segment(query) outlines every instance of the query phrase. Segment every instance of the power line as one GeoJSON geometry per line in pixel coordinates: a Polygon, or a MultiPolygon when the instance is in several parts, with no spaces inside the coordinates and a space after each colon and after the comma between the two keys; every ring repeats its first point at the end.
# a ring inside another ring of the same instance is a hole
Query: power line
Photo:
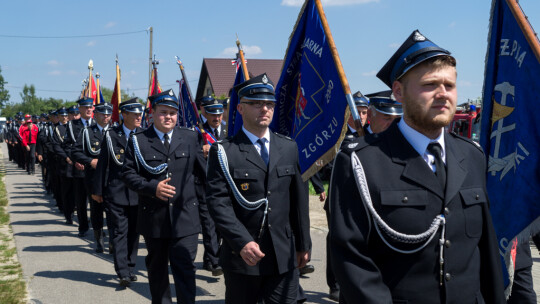
{"type": "Polygon", "coordinates": [[[37,36],[15,35],[10,35],[0,34],[0,37],[5,38],[17,38],[38,39],[63,39],[80,38],[99,37],[112,36],[127,35],[145,32],[149,32],[148,31],[147,29],[143,30],[135,31],[116,33],[105,34],[83,35],[79,35],[57,36],[37,36]]]}

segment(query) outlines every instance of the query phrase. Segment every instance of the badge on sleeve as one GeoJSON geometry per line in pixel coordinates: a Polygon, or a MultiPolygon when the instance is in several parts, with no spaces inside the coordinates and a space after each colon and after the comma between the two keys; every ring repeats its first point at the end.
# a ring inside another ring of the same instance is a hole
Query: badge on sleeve
{"type": "Polygon", "coordinates": [[[247,191],[249,188],[249,183],[243,183],[242,185],[241,183],[241,188],[243,191],[247,191]]]}

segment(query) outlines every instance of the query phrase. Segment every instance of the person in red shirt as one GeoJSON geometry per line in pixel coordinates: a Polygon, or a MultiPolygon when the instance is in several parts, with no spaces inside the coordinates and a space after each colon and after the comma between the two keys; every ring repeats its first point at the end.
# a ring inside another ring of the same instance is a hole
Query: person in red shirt
{"type": "Polygon", "coordinates": [[[31,174],[34,175],[35,173],[35,148],[37,140],[38,132],[39,130],[37,125],[33,124],[31,115],[27,114],[25,117],[25,125],[20,126],[19,132],[22,142],[22,146],[26,149],[27,153],[26,162],[26,169],[29,175],[31,174]]]}

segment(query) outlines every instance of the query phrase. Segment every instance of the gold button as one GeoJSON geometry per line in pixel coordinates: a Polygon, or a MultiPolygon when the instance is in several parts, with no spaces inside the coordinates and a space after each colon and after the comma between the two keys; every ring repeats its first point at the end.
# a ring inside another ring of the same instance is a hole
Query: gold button
{"type": "Polygon", "coordinates": [[[445,245],[448,249],[451,245],[451,244],[450,240],[446,240],[445,243],[445,245]]]}
{"type": "Polygon", "coordinates": [[[444,209],[444,215],[448,216],[450,212],[450,211],[446,206],[444,209]]]}
{"type": "Polygon", "coordinates": [[[480,196],[477,194],[475,198],[477,199],[475,200],[479,200],[480,196]]]}
{"type": "Polygon", "coordinates": [[[407,203],[408,201],[408,197],[406,196],[404,197],[403,197],[402,201],[403,203],[407,203]]]}
{"type": "Polygon", "coordinates": [[[446,281],[450,281],[452,278],[451,274],[450,273],[446,273],[445,276],[446,281]]]}

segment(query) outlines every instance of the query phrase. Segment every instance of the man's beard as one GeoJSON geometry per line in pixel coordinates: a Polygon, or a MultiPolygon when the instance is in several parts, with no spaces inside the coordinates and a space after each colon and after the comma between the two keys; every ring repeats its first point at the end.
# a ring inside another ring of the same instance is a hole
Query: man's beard
{"type": "MultiPolygon", "coordinates": [[[[451,114],[447,116],[443,117],[437,116],[432,118],[428,117],[428,112],[424,113],[422,107],[418,103],[412,102],[403,102],[403,108],[404,116],[406,115],[409,121],[417,127],[423,130],[430,131],[435,131],[440,129],[449,125],[453,118],[456,110],[454,106],[451,114]]],[[[406,100],[412,100],[409,96],[405,95],[406,100]]]]}

